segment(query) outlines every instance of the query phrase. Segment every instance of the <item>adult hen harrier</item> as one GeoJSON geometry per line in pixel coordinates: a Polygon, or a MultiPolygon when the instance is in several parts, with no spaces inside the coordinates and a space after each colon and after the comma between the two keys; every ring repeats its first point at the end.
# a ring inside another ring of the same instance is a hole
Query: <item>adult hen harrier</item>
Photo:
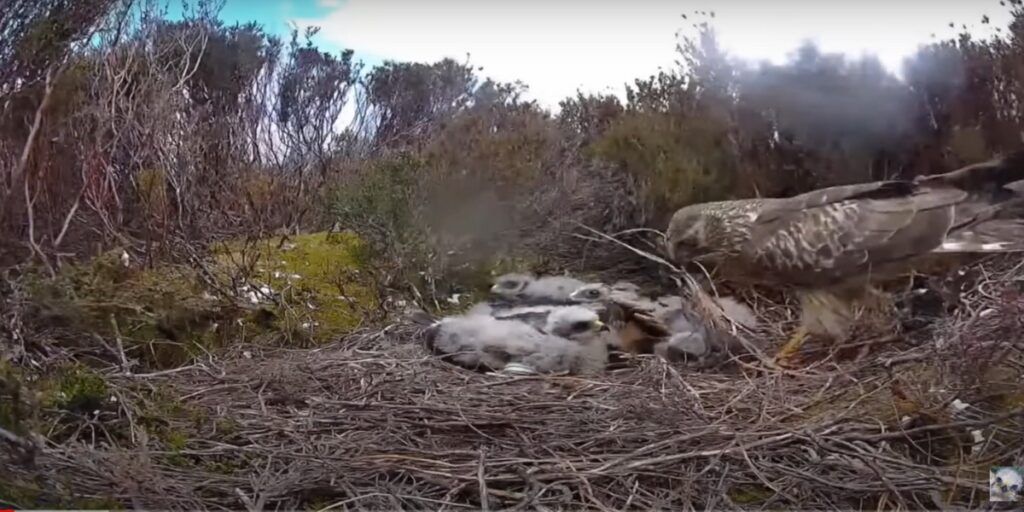
{"type": "Polygon", "coordinates": [[[666,236],[670,258],[682,264],[692,261],[714,264],[723,279],[796,288],[802,304],[801,326],[778,355],[779,360],[794,356],[808,333],[825,334],[837,339],[847,334],[852,320],[852,301],[869,289],[871,280],[890,277],[914,268],[925,256],[946,253],[992,253],[1024,250],[1024,219],[1019,218],[1023,198],[1005,186],[1024,178],[1024,150],[1000,158],[969,166],[945,174],[921,177],[911,181],[886,181],[825,188],[789,198],[748,199],[697,204],[678,209],[671,220],[666,236]]]}

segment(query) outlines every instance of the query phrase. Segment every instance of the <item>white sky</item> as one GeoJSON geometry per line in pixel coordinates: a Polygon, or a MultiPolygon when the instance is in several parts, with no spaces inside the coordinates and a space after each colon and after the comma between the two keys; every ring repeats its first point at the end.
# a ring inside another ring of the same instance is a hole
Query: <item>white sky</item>
{"type": "Polygon", "coordinates": [[[725,49],[732,55],[743,59],[781,61],[804,40],[815,40],[825,51],[876,55],[891,69],[898,72],[904,59],[922,44],[957,33],[948,23],[965,24],[978,36],[990,36],[994,27],[1006,27],[1010,19],[1007,7],[1000,7],[998,0],[864,0],[847,2],[795,0],[755,1],[711,0],[521,0],[517,1],[467,0],[317,0],[332,11],[325,18],[297,20],[300,25],[319,25],[322,36],[344,47],[386,59],[432,62],[448,56],[464,62],[469,52],[471,64],[484,67],[483,74],[503,81],[522,80],[530,87],[530,95],[549,108],[576,91],[623,93],[623,84],[655,73],[659,67],[674,67],[677,30],[691,30],[694,10],[715,10],[713,24],[725,49]],[[979,23],[985,13],[992,19],[988,27],[979,23]]]}

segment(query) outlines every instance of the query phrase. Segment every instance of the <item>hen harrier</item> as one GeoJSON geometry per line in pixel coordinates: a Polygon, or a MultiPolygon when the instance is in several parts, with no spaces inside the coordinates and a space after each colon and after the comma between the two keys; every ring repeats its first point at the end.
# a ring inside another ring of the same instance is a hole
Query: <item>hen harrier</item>
{"type": "Polygon", "coordinates": [[[1005,186],[1024,178],[1024,150],[1004,157],[968,166],[952,172],[904,181],[884,181],[826,188],[787,198],[748,199],[695,204],[676,211],[666,233],[669,257],[682,264],[694,261],[713,264],[724,279],[742,283],[792,287],[798,291],[802,308],[801,326],[776,357],[784,360],[794,355],[810,332],[842,339],[851,326],[854,300],[868,289],[872,280],[893,277],[920,264],[924,257],[938,254],[1024,251],[1024,221],[1019,217],[1022,198],[1005,186]]]}

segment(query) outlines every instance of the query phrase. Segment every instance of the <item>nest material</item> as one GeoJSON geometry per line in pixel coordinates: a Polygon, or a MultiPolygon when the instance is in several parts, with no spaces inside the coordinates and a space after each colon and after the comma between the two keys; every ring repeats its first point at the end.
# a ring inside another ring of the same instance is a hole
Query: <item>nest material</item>
{"type": "MultiPolygon", "coordinates": [[[[939,321],[937,339],[879,345],[855,362],[826,359],[799,373],[762,370],[742,364],[723,371],[694,373],[651,356],[636,357],[627,368],[593,378],[546,376],[513,377],[472,373],[441,362],[417,343],[414,327],[397,325],[353,334],[333,345],[309,351],[242,347],[177,371],[131,376],[107,375],[114,403],[71,420],[74,425],[40,446],[31,465],[3,459],[7,475],[58,495],[116,502],[137,508],[484,509],[689,509],[784,508],[843,509],[977,507],[986,501],[989,466],[1024,464],[1024,388],[1021,384],[1024,332],[1019,325],[1024,302],[1016,288],[1024,273],[1011,267],[976,284],[955,313],[939,321]],[[157,394],[179,406],[162,418],[149,412],[157,394]]],[[[780,318],[787,305],[758,304],[758,313],[780,318]]]]}

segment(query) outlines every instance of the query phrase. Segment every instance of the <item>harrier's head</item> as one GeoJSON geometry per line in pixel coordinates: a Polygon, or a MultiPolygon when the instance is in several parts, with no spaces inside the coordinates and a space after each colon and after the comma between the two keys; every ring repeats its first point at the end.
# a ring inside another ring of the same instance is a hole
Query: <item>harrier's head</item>
{"type": "Polygon", "coordinates": [[[703,203],[687,206],[678,210],[672,217],[666,235],[666,250],[671,259],[680,264],[686,264],[692,261],[713,260],[729,254],[734,254],[751,235],[752,223],[758,219],[759,213],[763,208],[765,200],[759,199],[744,199],[703,203]]]}
{"type": "Polygon", "coordinates": [[[551,334],[579,341],[604,328],[604,324],[600,321],[596,312],[580,306],[570,306],[557,309],[550,314],[546,323],[545,331],[551,334]]]}
{"type": "Polygon", "coordinates": [[[536,279],[532,276],[524,274],[510,273],[498,277],[489,291],[492,293],[505,298],[514,298],[525,290],[528,285],[536,279]]]}
{"type": "Polygon", "coordinates": [[[698,204],[682,208],[673,215],[666,233],[666,249],[670,259],[679,263],[683,263],[698,259],[710,253],[709,242],[709,219],[706,213],[704,204],[698,204]]]}

